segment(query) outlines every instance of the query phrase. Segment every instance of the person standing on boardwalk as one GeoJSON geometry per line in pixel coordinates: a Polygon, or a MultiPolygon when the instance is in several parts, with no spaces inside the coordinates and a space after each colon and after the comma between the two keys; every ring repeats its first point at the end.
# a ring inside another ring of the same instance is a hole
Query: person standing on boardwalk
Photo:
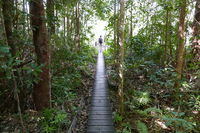
{"type": "Polygon", "coordinates": [[[100,36],[99,41],[99,49],[101,53],[102,51],[102,47],[103,41],[102,36],[100,36]]]}

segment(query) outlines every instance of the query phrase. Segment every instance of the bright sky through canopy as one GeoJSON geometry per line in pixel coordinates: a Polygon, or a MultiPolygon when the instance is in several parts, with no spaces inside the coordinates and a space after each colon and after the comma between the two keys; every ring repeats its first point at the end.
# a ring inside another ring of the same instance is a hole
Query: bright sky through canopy
{"type": "Polygon", "coordinates": [[[95,35],[94,38],[93,42],[94,41],[93,43],[96,43],[94,42],[99,40],[98,39],[100,36],[101,34],[103,39],[106,33],[105,27],[107,26],[107,22],[106,21],[96,20],[94,24],[93,23],[92,33],[95,35]]]}

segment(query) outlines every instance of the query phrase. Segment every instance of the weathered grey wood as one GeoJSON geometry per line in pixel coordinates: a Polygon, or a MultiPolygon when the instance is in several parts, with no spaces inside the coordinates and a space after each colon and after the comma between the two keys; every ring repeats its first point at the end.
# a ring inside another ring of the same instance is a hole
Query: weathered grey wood
{"type": "Polygon", "coordinates": [[[106,119],[98,120],[100,119],[97,120],[93,119],[89,119],[88,124],[90,126],[113,126],[113,123],[111,119],[106,119]]]}
{"type": "Polygon", "coordinates": [[[111,111],[111,108],[104,107],[106,106],[100,107],[93,106],[89,108],[89,111],[93,110],[94,111],[111,111]]]}
{"type": "Polygon", "coordinates": [[[114,131],[114,130],[113,126],[89,126],[88,129],[88,133],[92,133],[90,132],[95,133],[102,133],[102,132],[109,133],[113,133],[114,131]],[[101,132],[99,132],[100,130],[101,132]],[[95,131],[96,131],[97,132],[95,132],[95,131]],[[108,132],[106,132],[106,131],[107,131],[108,132]]]}
{"type": "Polygon", "coordinates": [[[95,115],[97,114],[90,114],[89,117],[89,119],[112,119],[112,115],[110,114],[106,114],[108,115],[104,114],[103,115],[99,114],[95,115]]]}
{"type": "Polygon", "coordinates": [[[111,105],[109,99],[109,94],[107,82],[107,77],[105,73],[105,67],[103,54],[100,52],[98,56],[97,65],[97,69],[95,78],[95,82],[92,94],[91,103],[89,110],[89,115],[88,122],[87,133],[114,133],[115,131],[114,129],[112,116],[111,105]]]}
{"type": "Polygon", "coordinates": [[[100,115],[112,115],[112,112],[110,111],[89,111],[89,114],[100,115]]]}

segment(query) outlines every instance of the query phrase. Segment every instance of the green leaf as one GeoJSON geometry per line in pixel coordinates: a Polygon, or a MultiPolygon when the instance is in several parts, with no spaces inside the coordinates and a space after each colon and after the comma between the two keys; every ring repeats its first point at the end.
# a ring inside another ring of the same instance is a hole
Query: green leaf
{"type": "Polygon", "coordinates": [[[136,125],[137,127],[138,132],[141,133],[148,133],[148,129],[145,123],[141,122],[142,121],[137,121],[136,125]]]}
{"type": "Polygon", "coordinates": [[[8,53],[9,53],[9,47],[7,46],[0,46],[0,53],[5,53],[3,54],[8,53]]]}

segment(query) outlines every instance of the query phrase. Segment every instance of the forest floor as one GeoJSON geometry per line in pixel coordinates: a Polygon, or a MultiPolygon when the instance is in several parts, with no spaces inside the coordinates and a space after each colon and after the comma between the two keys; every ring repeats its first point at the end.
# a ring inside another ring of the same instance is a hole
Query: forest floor
{"type": "Polygon", "coordinates": [[[86,133],[87,127],[88,114],[88,110],[90,102],[90,100],[89,102],[92,92],[93,85],[94,81],[94,77],[96,76],[94,76],[96,71],[95,68],[97,66],[92,66],[92,70],[91,68],[93,74],[91,78],[87,78],[83,80],[86,80],[82,82],[86,83],[85,86],[86,89],[83,91],[82,90],[79,92],[79,96],[82,97],[83,97],[82,104],[83,104],[82,107],[83,107],[80,111],[77,116],[77,123],[75,127],[75,131],[78,133],[86,133]]]}
{"type": "MultiPolygon", "coordinates": [[[[192,132],[199,133],[199,126],[198,128],[200,118],[197,111],[190,105],[191,103],[190,93],[179,93],[180,97],[174,97],[175,92],[170,88],[163,86],[161,83],[167,83],[168,80],[164,81],[169,77],[163,74],[162,76],[156,74],[162,69],[157,66],[151,67],[151,70],[155,71],[155,73],[151,73],[150,76],[155,76],[155,79],[151,80],[149,77],[148,73],[146,73],[144,69],[137,68],[134,70],[130,70],[125,72],[125,85],[124,92],[125,102],[124,100],[125,111],[123,115],[120,114],[118,108],[119,99],[117,87],[116,76],[114,70],[115,65],[111,64],[110,66],[109,63],[107,68],[109,83],[111,93],[111,99],[114,106],[113,107],[115,126],[116,130],[120,133],[125,132],[132,132],[136,133],[141,130],[149,132],[153,132],[172,133],[178,131],[189,132],[194,131],[192,132]],[[159,77],[160,84],[155,80],[158,76],[159,77]],[[180,104],[182,100],[185,103],[180,104]]],[[[195,92],[194,97],[197,96],[195,92]]]]}
{"type": "MultiPolygon", "coordinates": [[[[88,115],[87,110],[88,112],[89,99],[93,85],[94,81],[95,69],[96,65],[92,63],[90,64],[88,64],[88,65],[90,72],[88,73],[83,73],[82,76],[81,85],[79,89],[77,89],[76,94],[76,98],[71,101],[67,102],[61,107],[57,105],[54,106],[57,108],[64,109],[67,113],[69,116],[67,117],[68,119],[66,123],[62,125],[62,126],[59,132],[67,132],[69,129],[75,133],[75,132],[80,133],[86,133],[88,115]],[[78,111],[74,112],[72,108],[77,108],[76,110],[78,111]]],[[[12,132],[17,133],[21,132],[22,127],[20,122],[20,118],[18,113],[9,113],[9,115],[6,111],[5,114],[1,114],[0,117],[0,132],[5,132],[3,133],[12,132]]],[[[37,111],[30,109],[29,109],[22,113],[25,130],[31,133],[40,133],[41,131],[41,122],[42,116],[37,111]]],[[[50,130],[52,129],[48,129],[46,130],[50,130]]]]}

